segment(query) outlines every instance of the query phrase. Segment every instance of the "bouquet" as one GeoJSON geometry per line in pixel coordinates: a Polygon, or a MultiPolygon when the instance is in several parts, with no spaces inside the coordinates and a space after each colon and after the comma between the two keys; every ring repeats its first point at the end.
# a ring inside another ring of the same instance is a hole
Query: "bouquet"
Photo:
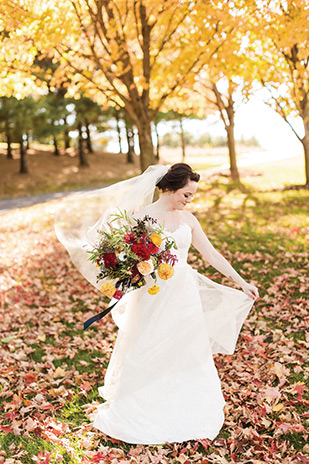
{"type": "MultiPolygon", "coordinates": [[[[175,272],[173,267],[178,260],[176,256],[170,252],[171,248],[178,249],[174,239],[165,235],[163,225],[158,223],[156,219],[146,215],[141,219],[129,218],[126,211],[112,214],[113,219],[108,223],[110,231],[97,230],[101,237],[99,242],[90,253],[89,259],[98,267],[97,282],[103,279],[110,279],[100,285],[100,291],[108,297],[118,300],[128,291],[133,290],[147,284],[146,277],[150,276],[155,283],[148,289],[148,294],[155,295],[160,289],[156,282],[158,277],[164,280],[171,278],[175,272]],[[122,225],[118,227],[113,226],[114,221],[121,221],[122,225]]],[[[117,301],[111,307],[83,323],[85,328],[108,313],[115,305],[117,301]]]]}

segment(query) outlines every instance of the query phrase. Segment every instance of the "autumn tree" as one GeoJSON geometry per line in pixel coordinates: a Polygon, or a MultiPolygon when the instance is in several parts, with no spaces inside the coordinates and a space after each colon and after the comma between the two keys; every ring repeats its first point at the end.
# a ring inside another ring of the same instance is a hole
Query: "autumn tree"
{"type": "MultiPolygon", "coordinates": [[[[208,2],[201,0],[190,1],[168,0],[157,2],[146,0],[119,1],[113,0],[57,0],[43,5],[38,0],[24,2],[24,7],[34,18],[30,27],[19,27],[24,38],[23,47],[27,41],[41,53],[52,55],[62,63],[63,73],[72,73],[72,87],[77,91],[81,88],[100,102],[110,101],[115,105],[121,105],[133,124],[137,127],[141,154],[140,160],[142,170],[154,162],[153,146],[151,135],[151,122],[157,113],[174,92],[185,84],[218,49],[225,40],[230,29],[228,1],[212,0],[208,2]]],[[[19,35],[14,33],[12,39],[19,41],[19,35]]],[[[12,9],[11,15],[22,14],[12,9]]]]}
{"type": "Polygon", "coordinates": [[[278,113],[289,126],[297,138],[303,145],[305,161],[305,171],[306,185],[309,186],[309,36],[308,32],[309,16],[308,0],[289,0],[285,1],[273,0],[272,2],[264,1],[260,2],[258,8],[249,8],[251,15],[250,53],[256,64],[251,70],[262,86],[268,90],[269,98],[266,103],[278,113]],[[300,121],[302,127],[300,131],[295,120],[300,121]]]}
{"type": "Polygon", "coordinates": [[[237,157],[235,139],[235,115],[239,105],[247,99],[253,82],[252,73],[252,69],[253,61],[246,55],[247,33],[248,22],[242,4],[236,4],[231,1],[231,31],[228,39],[218,50],[195,78],[193,89],[201,96],[209,110],[211,108],[218,113],[223,123],[226,132],[230,166],[231,177],[234,179],[239,179],[239,174],[237,164],[237,157]]]}
{"type": "Polygon", "coordinates": [[[0,96],[13,97],[20,99],[36,92],[37,88],[33,77],[31,71],[32,64],[37,51],[33,46],[33,41],[29,38],[30,30],[33,26],[35,19],[35,15],[30,8],[22,6],[19,0],[5,0],[0,2],[0,96]]]}
{"type": "Polygon", "coordinates": [[[241,80],[235,74],[234,79],[230,76],[224,78],[224,72],[217,74],[217,79],[212,76],[210,80],[199,77],[197,84],[195,87],[198,92],[209,106],[219,113],[220,118],[223,123],[226,132],[231,176],[234,179],[239,179],[239,173],[237,165],[237,159],[234,129],[235,131],[235,115],[237,107],[242,99],[241,84],[241,80]]]}
{"type": "Polygon", "coordinates": [[[12,150],[12,143],[15,141],[13,132],[14,126],[14,118],[16,110],[16,99],[13,97],[0,97],[0,133],[5,141],[7,145],[7,159],[13,159],[12,150]]]}

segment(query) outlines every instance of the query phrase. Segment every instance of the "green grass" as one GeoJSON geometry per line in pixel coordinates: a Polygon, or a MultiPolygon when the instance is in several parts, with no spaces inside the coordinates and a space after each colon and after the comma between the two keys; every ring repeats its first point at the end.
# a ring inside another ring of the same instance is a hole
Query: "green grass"
{"type": "Polygon", "coordinates": [[[64,358],[53,359],[53,363],[55,367],[60,367],[64,365],[69,368],[73,366],[81,373],[86,372],[92,372],[95,368],[97,362],[93,359],[97,357],[104,359],[104,355],[99,351],[95,350],[91,352],[84,350],[79,350],[79,351],[74,358],[62,357],[64,358]],[[81,360],[82,361],[88,364],[81,364],[81,360]]]}
{"type": "Polygon", "coordinates": [[[21,462],[27,464],[31,464],[34,462],[32,457],[37,455],[44,450],[49,452],[53,451],[54,447],[51,443],[40,438],[32,435],[30,439],[26,437],[18,436],[11,434],[7,434],[2,436],[1,443],[1,449],[6,452],[6,457],[9,458],[15,456],[14,448],[20,447],[27,453],[21,458],[21,462]]]}

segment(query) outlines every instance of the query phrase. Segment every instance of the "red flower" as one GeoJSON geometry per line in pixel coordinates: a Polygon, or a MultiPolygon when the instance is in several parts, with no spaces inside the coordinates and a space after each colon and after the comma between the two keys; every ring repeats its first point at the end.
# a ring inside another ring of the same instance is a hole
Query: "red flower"
{"type": "Polygon", "coordinates": [[[125,234],[124,237],[125,240],[127,244],[134,243],[136,239],[136,238],[134,234],[130,232],[130,233],[125,234]]]}
{"type": "Polygon", "coordinates": [[[148,249],[151,254],[155,254],[158,253],[159,249],[158,247],[151,242],[152,243],[148,243],[147,246],[148,249]]]}
{"type": "Polygon", "coordinates": [[[118,300],[121,299],[122,295],[122,294],[121,290],[117,289],[113,296],[113,298],[118,299],[118,300]]]}
{"type": "Polygon", "coordinates": [[[133,244],[131,248],[133,252],[144,260],[146,260],[150,259],[150,252],[146,246],[142,244],[133,244]]]}
{"type": "Polygon", "coordinates": [[[178,260],[178,259],[176,255],[171,254],[169,250],[162,250],[159,256],[160,260],[160,263],[164,263],[164,262],[172,265],[173,267],[178,260]]]}
{"type": "Polygon", "coordinates": [[[104,263],[106,268],[113,267],[114,267],[117,265],[117,261],[116,254],[114,253],[105,253],[103,256],[104,263]]]}

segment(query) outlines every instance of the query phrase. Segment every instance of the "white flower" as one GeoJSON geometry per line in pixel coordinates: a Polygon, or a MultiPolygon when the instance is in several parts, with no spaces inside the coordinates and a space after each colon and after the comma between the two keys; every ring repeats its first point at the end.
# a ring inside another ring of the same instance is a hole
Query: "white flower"
{"type": "Polygon", "coordinates": [[[145,276],[148,275],[153,272],[154,268],[153,263],[151,259],[147,260],[149,261],[143,261],[137,264],[137,267],[140,273],[145,276]]]}
{"type": "Polygon", "coordinates": [[[151,268],[150,272],[148,273],[152,273],[154,271],[154,267],[152,258],[150,258],[147,262],[150,264],[151,268]]]}

